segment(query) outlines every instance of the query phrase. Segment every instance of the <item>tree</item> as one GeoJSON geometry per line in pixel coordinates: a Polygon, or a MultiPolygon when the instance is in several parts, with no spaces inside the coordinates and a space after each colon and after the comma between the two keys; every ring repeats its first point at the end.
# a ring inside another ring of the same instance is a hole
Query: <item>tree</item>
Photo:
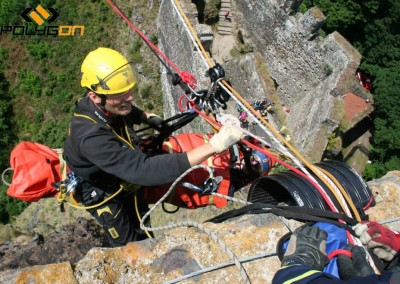
{"type": "Polygon", "coordinates": [[[379,177],[389,170],[400,169],[400,164],[395,162],[400,158],[400,121],[398,111],[400,107],[400,101],[398,96],[400,89],[400,2],[396,0],[368,0],[364,1],[346,0],[307,0],[303,2],[307,7],[316,6],[320,8],[327,18],[323,29],[328,33],[337,31],[347,38],[361,53],[363,57],[360,68],[371,76],[374,87],[373,92],[375,105],[374,120],[374,126],[372,130],[373,137],[370,160],[374,163],[367,165],[365,176],[369,179],[379,177]]]}

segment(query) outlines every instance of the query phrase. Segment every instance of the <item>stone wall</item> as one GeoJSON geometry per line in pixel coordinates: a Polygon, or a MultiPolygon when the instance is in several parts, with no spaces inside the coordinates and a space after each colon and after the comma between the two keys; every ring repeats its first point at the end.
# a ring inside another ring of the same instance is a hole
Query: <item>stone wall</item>
{"type": "Polygon", "coordinates": [[[324,20],[324,15],[316,8],[311,9],[305,14],[294,13],[292,7],[297,7],[299,1],[286,1],[258,0],[236,1],[239,25],[245,27],[248,35],[247,40],[255,45],[256,49],[262,53],[270,75],[275,81],[280,99],[290,110],[287,116],[288,127],[298,150],[313,160],[320,158],[326,145],[328,137],[340,122],[342,113],[336,111],[337,101],[349,91],[348,84],[343,86],[343,76],[352,76],[350,82],[355,80],[355,71],[360,62],[361,56],[343,37],[336,33],[329,35],[324,39],[318,36],[318,31],[324,20]]]}
{"type": "MultiPolygon", "coordinates": [[[[195,283],[244,283],[237,267],[233,263],[229,264],[232,260],[224,249],[228,248],[240,259],[248,259],[243,264],[251,283],[270,283],[275,273],[280,267],[280,261],[275,254],[277,241],[289,230],[293,230],[302,223],[287,219],[285,223],[278,217],[269,213],[256,215],[243,215],[218,224],[208,222],[202,225],[208,230],[208,234],[194,226],[187,226],[189,222],[183,219],[171,220],[168,225],[186,222],[183,226],[169,229],[165,231],[156,238],[128,244],[122,248],[92,248],[87,255],[76,263],[71,263],[65,260],[57,264],[38,265],[30,267],[18,268],[0,272],[0,283],[83,283],[164,283],[203,269],[221,265],[221,267],[191,278],[195,283]],[[210,236],[212,232],[220,239],[221,243],[217,243],[210,236]]],[[[399,201],[400,181],[400,171],[393,171],[380,179],[369,182],[368,184],[375,197],[376,205],[366,212],[372,220],[380,222],[398,217],[400,213],[399,201]]],[[[65,247],[61,247],[51,252],[56,255],[63,249],[68,252],[78,248],[78,243],[65,247]]],[[[46,243],[35,246],[39,252],[31,251],[32,256],[48,248],[46,243]]],[[[394,230],[400,230],[399,221],[384,224],[394,230]]],[[[6,261],[11,256],[5,255],[1,261],[6,261]]],[[[82,236],[73,234],[77,242],[82,236]]],[[[203,218],[207,219],[213,216],[203,214],[203,218]]],[[[48,240],[57,244],[54,237],[48,240]]],[[[62,236],[67,234],[66,230],[61,232],[62,236]]],[[[22,246],[19,251],[25,251],[22,246]]]]}
{"type": "MultiPolygon", "coordinates": [[[[202,61],[198,51],[195,50],[195,46],[192,41],[184,25],[183,19],[179,18],[177,13],[170,1],[162,1],[158,19],[159,47],[172,62],[182,71],[191,73],[197,78],[198,82],[196,90],[207,88],[209,79],[205,77],[205,73],[208,69],[202,61]]],[[[164,116],[169,117],[178,112],[177,103],[179,98],[184,93],[180,87],[171,85],[171,76],[167,75],[166,69],[161,64],[162,74],[162,87],[164,99],[164,116]]],[[[210,46],[210,41],[209,37],[212,36],[211,28],[205,25],[200,25],[197,21],[197,14],[195,5],[188,2],[190,1],[182,1],[182,5],[187,14],[188,19],[191,21],[191,25],[196,27],[200,35],[205,35],[201,38],[210,46]]],[[[199,117],[189,126],[181,129],[181,132],[190,131],[210,132],[209,128],[199,117]]]]}
{"type": "MultiPolygon", "coordinates": [[[[360,62],[361,56],[339,33],[330,34],[324,39],[318,36],[318,31],[326,17],[317,8],[313,8],[303,15],[295,12],[301,1],[248,0],[234,2],[233,11],[237,26],[244,35],[245,43],[253,46],[256,52],[261,53],[269,74],[274,81],[280,101],[291,111],[286,114],[287,127],[292,135],[294,144],[299,151],[313,161],[318,161],[321,157],[331,133],[338,127],[343,113],[337,110],[343,95],[351,91],[362,96],[362,90],[358,86],[355,76],[355,71],[360,62]]],[[[200,60],[195,48],[170,2],[163,1],[160,9],[159,24],[160,44],[162,49],[182,70],[191,72],[207,84],[204,74],[206,67],[200,60]]],[[[235,58],[223,64],[234,88],[249,101],[270,96],[268,92],[262,85],[261,74],[254,74],[257,62],[251,54],[245,57],[235,58]]],[[[163,76],[163,90],[165,95],[166,111],[168,115],[174,112],[177,98],[182,93],[178,87],[171,88],[169,80],[163,76]]],[[[185,2],[184,8],[193,23],[196,23],[194,5],[185,2]]]]}

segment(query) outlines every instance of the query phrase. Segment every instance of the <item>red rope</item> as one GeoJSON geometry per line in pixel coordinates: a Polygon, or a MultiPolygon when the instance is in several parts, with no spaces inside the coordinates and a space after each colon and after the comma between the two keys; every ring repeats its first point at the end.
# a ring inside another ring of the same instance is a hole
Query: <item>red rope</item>
{"type": "MultiPolygon", "coordinates": [[[[194,75],[187,72],[183,72],[150,41],[122,12],[111,0],[106,0],[107,3],[112,7],[114,11],[118,13],[128,24],[146,43],[150,47],[170,65],[179,75],[184,83],[188,84],[192,89],[196,88],[197,81],[194,75]]],[[[306,175],[299,170],[267,152],[261,148],[245,140],[240,141],[247,145],[251,148],[257,150],[266,155],[271,159],[276,162],[286,167],[307,180],[317,189],[328,205],[331,210],[335,212],[338,212],[331,200],[327,197],[325,192],[321,191],[320,187],[312,180],[306,175]]],[[[212,125],[218,129],[221,127],[221,124],[211,119],[203,113],[196,109],[195,106],[192,106],[194,110],[198,113],[212,125]]],[[[183,98],[179,100],[181,104],[183,98]]],[[[182,106],[179,107],[182,108],[182,106]]]]}
{"type": "Polygon", "coordinates": [[[105,0],[121,18],[143,39],[149,47],[150,47],[170,65],[179,75],[184,83],[188,84],[190,87],[194,89],[196,87],[197,81],[195,77],[191,74],[187,72],[183,72],[164,54],[138,29],[124,14],[111,0],[105,0]]]}
{"type": "MultiPolygon", "coordinates": [[[[302,172],[296,168],[290,165],[285,162],[274,156],[270,153],[246,140],[242,139],[241,141],[244,145],[245,144],[251,148],[256,150],[259,151],[267,156],[275,162],[276,162],[282,165],[291,170],[298,175],[304,178],[308,181],[315,187],[333,212],[338,212],[338,210],[330,199],[325,192],[321,189],[319,185],[302,172]]],[[[221,126],[221,124],[215,121],[213,121],[203,113],[198,110],[194,108],[195,111],[212,125],[216,128],[219,129],[221,126]]]]}
{"type": "Polygon", "coordinates": [[[182,72],[181,71],[180,76],[183,82],[187,84],[193,89],[195,89],[197,85],[197,80],[194,75],[188,72],[182,72]]]}

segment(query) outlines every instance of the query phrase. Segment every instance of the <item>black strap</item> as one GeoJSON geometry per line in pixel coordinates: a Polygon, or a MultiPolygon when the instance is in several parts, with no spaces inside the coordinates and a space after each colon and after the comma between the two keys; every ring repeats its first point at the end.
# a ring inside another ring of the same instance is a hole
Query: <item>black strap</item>
{"type": "Polygon", "coordinates": [[[251,179],[254,179],[260,176],[259,173],[254,170],[251,164],[250,158],[251,160],[252,153],[251,149],[242,145],[240,145],[241,150],[244,156],[243,157],[245,164],[246,169],[251,179]]]}
{"type": "Polygon", "coordinates": [[[234,217],[240,216],[244,214],[260,214],[271,213],[277,216],[281,216],[290,219],[304,221],[323,222],[330,223],[347,230],[354,235],[354,232],[350,226],[357,224],[358,222],[344,214],[325,210],[293,206],[280,206],[262,203],[256,203],[254,204],[247,205],[239,209],[228,211],[206,221],[207,222],[220,223],[234,217]],[[345,221],[345,223],[339,222],[339,220],[345,221]]]}

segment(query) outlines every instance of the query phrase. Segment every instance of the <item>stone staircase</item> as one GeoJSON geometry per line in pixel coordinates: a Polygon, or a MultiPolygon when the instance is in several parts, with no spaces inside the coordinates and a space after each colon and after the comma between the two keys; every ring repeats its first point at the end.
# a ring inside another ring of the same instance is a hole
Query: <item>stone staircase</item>
{"type": "Polygon", "coordinates": [[[232,35],[232,31],[233,23],[232,24],[233,19],[231,11],[231,0],[221,0],[221,8],[219,12],[219,21],[217,29],[219,34],[222,35],[232,35]],[[225,20],[225,15],[229,10],[230,14],[228,17],[228,20],[225,20]]]}

